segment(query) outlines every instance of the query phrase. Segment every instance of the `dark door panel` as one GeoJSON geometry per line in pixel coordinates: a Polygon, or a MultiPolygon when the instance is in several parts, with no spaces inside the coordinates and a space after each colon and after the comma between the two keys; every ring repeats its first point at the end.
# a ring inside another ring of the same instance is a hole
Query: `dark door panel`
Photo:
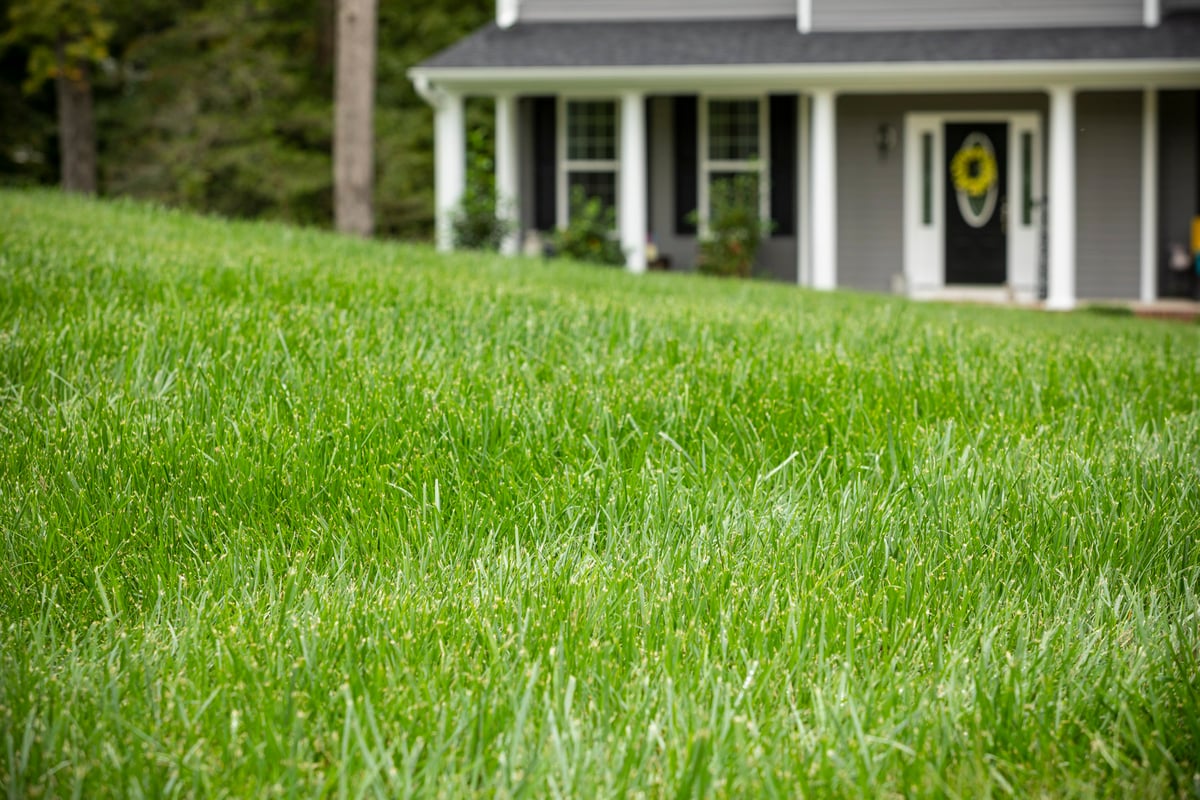
{"type": "Polygon", "coordinates": [[[945,125],[945,215],[945,284],[1001,285],[1007,281],[1007,197],[1008,165],[1008,125],[1003,123],[974,124],[966,123],[951,123],[945,125]]]}

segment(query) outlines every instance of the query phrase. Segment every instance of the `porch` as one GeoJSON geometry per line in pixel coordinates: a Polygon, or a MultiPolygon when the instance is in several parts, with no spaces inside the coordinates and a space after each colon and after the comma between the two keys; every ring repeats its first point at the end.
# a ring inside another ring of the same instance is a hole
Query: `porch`
{"type": "MultiPolygon", "coordinates": [[[[1170,289],[1165,254],[1197,210],[1197,73],[1181,62],[1122,60],[1084,63],[1070,59],[947,63],[740,64],[558,67],[433,68],[413,70],[414,83],[435,109],[438,244],[451,247],[450,219],[465,183],[463,105],[466,95],[492,97],[496,107],[496,189],[505,207],[514,209],[518,232],[505,243],[505,252],[516,253],[525,233],[565,225],[570,191],[578,186],[612,204],[629,271],[646,271],[648,244],[685,270],[695,261],[696,222],[705,218],[707,186],[720,176],[745,171],[759,177],[763,215],[775,226],[759,258],[764,275],[818,289],[854,288],[932,297],[989,286],[1029,303],[1043,298],[1047,308],[1068,309],[1090,298],[1157,299],[1170,289]],[[991,200],[963,199],[947,179],[949,162],[963,142],[948,143],[949,130],[959,124],[992,126],[990,148],[1006,162],[991,200]],[[947,222],[955,210],[988,203],[975,210],[977,223],[999,229],[997,262],[987,274],[970,272],[974,256],[955,256],[947,222]],[[602,143],[588,142],[600,125],[602,143]]],[[[554,26],[554,36],[595,33],[598,26],[554,26]]],[[[823,37],[803,37],[803,45],[827,43],[823,37]]]]}

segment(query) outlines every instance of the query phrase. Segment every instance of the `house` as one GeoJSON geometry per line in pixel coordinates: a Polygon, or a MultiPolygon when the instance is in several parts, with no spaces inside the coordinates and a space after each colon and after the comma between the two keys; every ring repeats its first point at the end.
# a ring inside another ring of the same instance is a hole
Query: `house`
{"type": "Polygon", "coordinates": [[[515,209],[522,232],[551,229],[566,222],[568,193],[576,186],[614,206],[630,271],[646,270],[649,241],[677,267],[691,266],[713,183],[741,173],[755,176],[763,212],[775,226],[760,255],[761,269],[776,278],[822,289],[841,287],[928,296],[1006,297],[1067,310],[1083,300],[1109,298],[1152,300],[1191,290],[1171,265],[1170,253],[1188,245],[1191,223],[1200,207],[1200,0],[742,0],[498,0],[496,21],[409,71],[418,90],[435,107],[437,234],[440,247],[450,247],[449,216],[464,191],[464,97],[495,98],[497,188],[515,209]]]}

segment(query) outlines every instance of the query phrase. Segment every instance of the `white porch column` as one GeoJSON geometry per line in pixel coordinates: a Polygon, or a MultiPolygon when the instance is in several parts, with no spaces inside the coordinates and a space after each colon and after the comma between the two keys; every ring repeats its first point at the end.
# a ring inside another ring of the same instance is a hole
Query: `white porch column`
{"type": "Polygon", "coordinates": [[[622,95],[620,121],[621,125],[618,200],[619,219],[618,223],[621,246],[626,255],[627,269],[638,274],[646,270],[647,209],[646,204],[647,181],[646,177],[645,104],[642,92],[627,92],[622,95]]]}
{"type": "Polygon", "coordinates": [[[1070,310],[1075,306],[1076,266],[1076,146],[1075,89],[1068,86],[1055,86],[1050,89],[1048,214],[1049,238],[1048,289],[1046,307],[1053,310],[1070,310]]]}
{"type": "Polygon", "coordinates": [[[500,251],[506,255],[514,255],[518,252],[520,207],[518,168],[518,129],[517,100],[512,94],[502,94],[495,97],[495,180],[497,217],[508,221],[513,227],[502,243],[500,251]]]}
{"type": "Polygon", "coordinates": [[[832,90],[822,89],[813,92],[811,105],[812,139],[809,204],[811,211],[811,264],[812,286],[817,289],[832,290],[837,286],[837,179],[836,156],[836,99],[832,90]]]}
{"type": "Polygon", "coordinates": [[[1150,302],[1156,299],[1158,258],[1157,247],[1158,221],[1158,92],[1154,89],[1146,89],[1143,94],[1142,149],[1142,188],[1140,299],[1144,302],[1150,302]]]}
{"type": "Polygon", "coordinates": [[[437,248],[441,251],[448,251],[453,248],[452,217],[460,202],[465,188],[465,155],[464,106],[462,94],[440,92],[436,95],[435,110],[435,203],[437,248]]]}

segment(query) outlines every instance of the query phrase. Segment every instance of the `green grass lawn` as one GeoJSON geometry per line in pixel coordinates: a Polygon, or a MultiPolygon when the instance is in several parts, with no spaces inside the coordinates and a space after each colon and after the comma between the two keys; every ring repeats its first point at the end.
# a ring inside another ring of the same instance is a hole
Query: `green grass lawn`
{"type": "Polygon", "coordinates": [[[424,247],[358,242],[308,230],[211,220],[130,204],[0,192],[0,787],[10,796],[605,797],[1196,796],[1200,778],[1200,326],[1109,317],[916,304],[878,297],[471,255],[441,256],[424,247]]]}

